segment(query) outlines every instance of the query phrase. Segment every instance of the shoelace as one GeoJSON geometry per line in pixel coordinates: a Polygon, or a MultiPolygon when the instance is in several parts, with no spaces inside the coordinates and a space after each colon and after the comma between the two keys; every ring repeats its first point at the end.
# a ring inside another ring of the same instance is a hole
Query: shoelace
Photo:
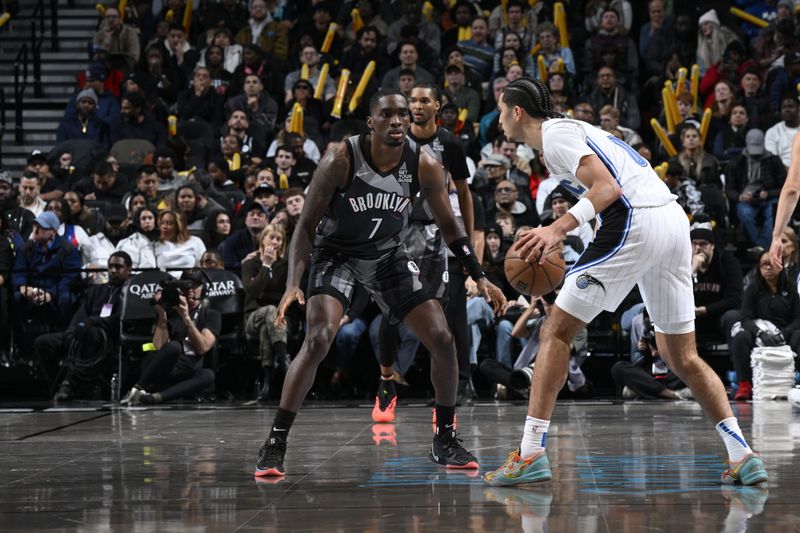
{"type": "Polygon", "coordinates": [[[471,457],[473,456],[464,448],[462,444],[463,440],[459,438],[459,434],[454,431],[448,436],[443,437],[441,443],[443,447],[450,453],[457,455],[461,455],[471,457]]]}
{"type": "Polygon", "coordinates": [[[283,461],[283,455],[285,452],[285,445],[277,442],[271,445],[269,444],[265,445],[264,449],[263,462],[270,461],[283,461]]]}

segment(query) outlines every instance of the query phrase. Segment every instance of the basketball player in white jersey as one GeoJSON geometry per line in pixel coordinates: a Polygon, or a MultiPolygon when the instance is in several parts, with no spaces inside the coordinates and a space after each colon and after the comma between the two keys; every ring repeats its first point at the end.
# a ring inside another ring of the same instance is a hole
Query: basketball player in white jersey
{"type": "Polygon", "coordinates": [[[716,427],[727,448],[730,466],[722,475],[722,482],[751,485],[768,480],[762,459],[748,447],[732,411],[720,379],[697,355],[694,333],[694,307],[690,259],[691,249],[688,220],[672,194],[649,165],[636,151],[614,136],[583,122],[564,118],[553,110],[548,89],[540,81],[523,77],[507,85],[499,102],[500,122],[508,138],[542,151],[549,172],[580,201],[551,225],[526,231],[514,246],[530,262],[540,261],[541,253],[558,247],[567,232],[595,218],[601,223],[595,238],[568,273],[541,335],[542,343],[538,356],[521,446],[500,469],[483,476],[489,485],[509,485],[542,481],[553,478],[545,450],[547,433],[556,398],[567,377],[570,348],[574,336],[604,310],[614,311],[636,283],[656,330],[657,345],[662,358],[690,389],[716,427]]]}

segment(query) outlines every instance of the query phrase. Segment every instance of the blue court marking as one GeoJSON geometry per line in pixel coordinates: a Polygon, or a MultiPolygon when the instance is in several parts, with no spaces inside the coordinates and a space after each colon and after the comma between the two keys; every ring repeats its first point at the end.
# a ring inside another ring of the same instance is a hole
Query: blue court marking
{"type": "Polygon", "coordinates": [[[478,456],[480,466],[477,471],[458,470],[458,469],[449,470],[430,461],[426,456],[401,457],[387,459],[381,467],[374,471],[371,477],[364,483],[358,486],[362,488],[426,486],[433,484],[443,484],[456,486],[463,485],[484,485],[481,475],[491,468],[484,467],[484,462],[492,465],[496,464],[495,469],[505,461],[506,457],[494,456],[478,456]],[[469,476],[468,472],[475,472],[474,478],[469,476]]]}
{"type": "MultiPolygon", "coordinates": [[[[617,456],[599,455],[597,456],[576,456],[575,470],[581,487],[580,492],[600,494],[635,495],[645,495],[715,491],[720,491],[720,476],[725,467],[723,459],[716,455],[661,455],[647,456],[625,455],[617,456]]],[[[557,477],[557,464],[553,473],[557,477]]]]}

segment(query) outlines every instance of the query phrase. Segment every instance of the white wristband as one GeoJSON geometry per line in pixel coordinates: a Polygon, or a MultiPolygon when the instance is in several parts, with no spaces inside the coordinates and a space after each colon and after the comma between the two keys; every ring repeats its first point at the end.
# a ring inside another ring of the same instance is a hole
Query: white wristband
{"type": "Polygon", "coordinates": [[[568,213],[572,215],[578,222],[578,227],[594,219],[596,215],[595,209],[592,203],[588,198],[584,197],[579,200],[573,207],[568,210],[568,213]]]}

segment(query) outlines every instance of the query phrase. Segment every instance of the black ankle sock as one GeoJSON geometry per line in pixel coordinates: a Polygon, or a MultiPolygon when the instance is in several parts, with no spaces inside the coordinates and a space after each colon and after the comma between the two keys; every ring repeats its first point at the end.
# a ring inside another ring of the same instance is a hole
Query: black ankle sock
{"type": "Polygon", "coordinates": [[[269,436],[269,440],[281,441],[285,443],[287,439],[289,431],[297,414],[280,408],[278,408],[269,436]]]}
{"type": "Polygon", "coordinates": [[[395,382],[391,378],[390,376],[388,380],[385,376],[381,376],[378,392],[378,396],[384,394],[388,396],[396,396],[395,382]]]}
{"type": "Polygon", "coordinates": [[[438,404],[435,404],[436,420],[436,435],[444,435],[453,431],[454,418],[455,414],[455,406],[442,406],[438,404]]]}

